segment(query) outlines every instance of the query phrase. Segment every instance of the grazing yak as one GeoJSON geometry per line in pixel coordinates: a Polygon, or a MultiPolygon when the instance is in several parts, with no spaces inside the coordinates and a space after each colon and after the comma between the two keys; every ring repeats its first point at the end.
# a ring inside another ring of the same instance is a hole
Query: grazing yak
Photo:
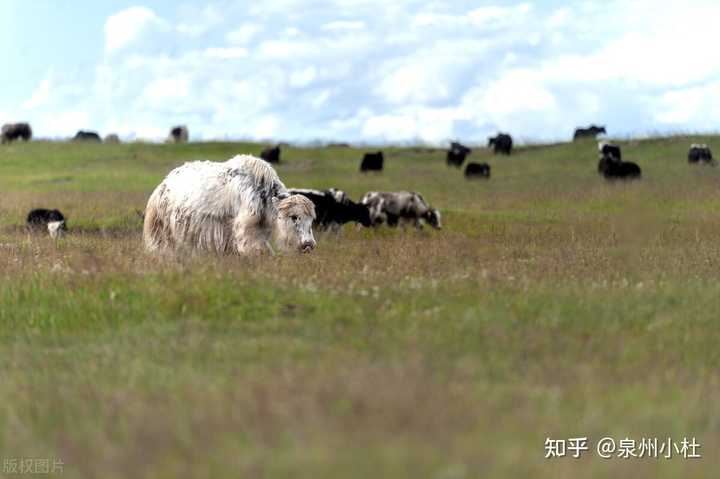
{"type": "Polygon", "coordinates": [[[104,143],[111,144],[119,144],[120,142],[119,136],[116,134],[112,133],[107,135],[106,135],[104,139],[104,143]]]}
{"type": "Polygon", "coordinates": [[[688,153],[688,163],[693,164],[705,164],[715,166],[716,163],[709,148],[706,144],[692,144],[688,153]]]}
{"type": "Polygon", "coordinates": [[[1,144],[9,143],[13,141],[21,139],[21,140],[28,141],[32,138],[32,129],[28,123],[10,123],[2,125],[0,140],[1,144]]]}
{"type": "Polygon", "coordinates": [[[641,178],[641,169],[636,163],[622,161],[620,146],[602,142],[598,144],[599,156],[599,160],[597,169],[599,174],[603,175],[608,180],[624,179],[631,180],[641,178]]]}
{"type": "Polygon", "coordinates": [[[373,225],[387,224],[394,227],[398,225],[400,221],[411,222],[418,228],[422,228],[422,219],[438,230],[442,228],[440,212],[429,205],[419,193],[406,191],[394,192],[378,192],[374,191],[366,193],[360,202],[368,207],[373,225]]]}
{"type": "Polygon", "coordinates": [[[183,125],[179,125],[171,128],[167,141],[167,142],[172,143],[187,143],[189,138],[189,132],[187,126],[183,125]]]}
{"type": "Polygon", "coordinates": [[[631,180],[640,179],[642,173],[640,167],[636,164],[632,162],[619,161],[609,161],[604,164],[601,173],[607,180],[624,179],[631,180]]]}
{"type": "Polygon", "coordinates": [[[491,169],[489,164],[485,163],[476,163],[472,162],[467,164],[464,173],[465,179],[489,179],[491,174],[491,169]]]}
{"type": "Polygon", "coordinates": [[[74,137],[73,141],[100,142],[102,141],[101,138],[97,132],[93,131],[79,130],[74,137]]]}
{"type": "Polygon", "coordinates": [[[361,162],[360,167],[360,172],[375,171],[382,171],[384,164],[384,156],[382,150],[374,153],[365,153],[361,162]]]}
{"type": "Polygon", "coordinates": [[[488,148],[493,148],[495,154],[499,154],[510,155],[512,151],[513,143],[512,137],[508,134],[503,133],[499,133],[497,136],[488,138],[488,148]]]}
{"type": "Polygon", "coordinates": [[[280,164],[280,156],[281,150],[279,146],[275,146],[273,147],[267,147],[263,149],[260,155],[261,158],[269,163],[274,164],[280,164]]]}
{"type": "Polygon", "coordinates": [[[447,152],[446,159],[447,166],[452,166],[460,168],[466,159],[467,155],[469,155],[472,151],[471,149],[465,146],[458,142],[452,142],[450,148],[447,152]]]}
{"type": "Polygon", "coordinates": [[[225,162],[196,161],[187,163],[171,171],[150,196],[145,212],[143,236],[145,246],[148,251],[169,250],[202,250],[225,254],[246,254],[273,251],[270,242],[272,236],[280,250],[310,252],[316,245],[312,229],[315,213],[313,203],[302,195],[290,195],[271,165],[263,160],[249,155],[239,155],[225,162]]]}
{"type": "Polygon", "coordinates": [[[58,209],[49,210],[51,209],[38,208],[30,211],[27,216],[26,221],[27,227],[34,231],[46,229],[52,238],[56,239],[61,236],[67,231],[66,218],[58,209]]]}
{"type": "Polygon", "coordinates": [[[596,138],[600,134],[606,134],[606,130],[605,126],[598,126],[592,125],[587,128],[577,128],[574,133],[573,140],[577,140],[585,138],[596,138]]]}
{"type": "Polygon", "coordinates": [[[287,191],[291,194],[296,194],[304,196],[313,202],[315,208],[316,218],[314,224],[321,229],[337,231],[346,223],[351,222],[355,222],[367,227],[371,226],[370,213],[367,205],[356,203],[349,199],[343,190],[331,189],[326,190],[302,189],[294,188],[287,191]]]}

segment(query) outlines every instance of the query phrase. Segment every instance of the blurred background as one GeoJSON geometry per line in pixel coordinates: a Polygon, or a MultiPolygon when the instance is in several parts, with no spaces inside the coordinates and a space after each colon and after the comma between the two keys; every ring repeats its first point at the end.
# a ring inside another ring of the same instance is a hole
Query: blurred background
{"type": "Polygon", "coordinates": [[[118,133],[122,139],[164,139],[171,124],[188,124],[192,140],[230,139],[308,142],[327,140],[373,143],[444,143],[453,138],[484,143],[487,135],[508,130],[521,142],[568,140],[575,126],[606,123],[610,136],[636,137],[654,134],[713,132],[720,117],[720,57],[714,53],[716,19],[720,17],[720,5],[715,1],[572,1],[446,1],[275,0],[271,2],[138,0],[78,1],[73,2],[2,0],[0,4],[0,44],[4,45],[0,97],[0,122],[29,121],[37,138],[64,138],[83,128],[118,133]]]}

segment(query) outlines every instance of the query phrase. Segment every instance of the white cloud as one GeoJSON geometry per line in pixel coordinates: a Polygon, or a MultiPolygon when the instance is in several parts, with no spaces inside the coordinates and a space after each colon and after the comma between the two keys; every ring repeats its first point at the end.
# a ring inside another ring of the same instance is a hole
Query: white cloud
{"type": "Polygon", "coordinates": [[[318,109],[325,105],[331,96],[331,92],[327,90],[324,90],[314,97],[311,101],[313,108],[318,109]]]}
{"type": "Polygon", "coordinates": [[[504,24],[508,22],[516,21],[517,19],[526,15],[532,10],[532,5],[528,3],[524,3],[511,7],[486,6],[470,11],[467,15],[470,24],[480,27],[495,23],[500,23],[504,24]]]}
{"type": "Polygon", "coordinates": [[[449,93],[441,73],[434,69],[431,64],[413,62],[399,68],[383,79],[378,90],[388,101],[395,104],[412,103],[424,103],[436,99],[446,98],[449,93]]]}
{"type": "Polygon", "coordinates": [[[260,55],[272,59],[289,59],[313,53],[314,47],[308,43],[284,40],[272,40],[260,44],[259,49],[260,55]]]}
{"type": "Polygon", "coordinates": [[[199,9],[192,7],[183,6],[179,9],[184,12],[183,17],[175,26],[175,30],[182,35],[193,37],[199,37],[209,32],[223,23],[224,19],[223,11],[211,4],[199,9]]]}
{"type": "Polygon", "coordinates": [[[248,56],[248,50],[244,48],[240,47],[210,47],[205,50],[205,55],[210,58],[221,59],[227,60],[232,59],[244,58],[248,56]]]}
{"type": "Polygon", "coordinates": [[[571,21],[571,16],[572,14],[570,8],[560,8],[554,12],[548,21],[548,27],[551,29],[561,28],[571,21]]]}
{"type": "Polygon", "coordinates": [[[362,128],[363,137],[376,141],[413,141],[436,143],[443,143],[449,140],[453,135],[453,124],[462,114],[455,108],[437,108],[412,107],[400,109],[394,113],[371,116],[364,121],[362,128]]]}
{"type": "Polygon", "coordinates": [[[264,115],[256,120],[251,130],[251,137],[259,139],[271,139],[278,135],[279,120],[275,117],[271,115],[264,115]]]}
{"type": "Polygon", "coordinates": [[[255,24],[245,24],[229,32],[225,35],[226,41],[232,44],[246,45],[264,29],[260,26],[255,24]]]}
{"type": "Polygon", "coordinates": [[[186,76],[176,76],[156,79],[149,83],[144,89],[142,95],[143,101],[152,104],[156,104],[161,103],[167,100],[174,100],[186,98],[190,93],[190,79],[186,76]]]}
{"type": "Polygon", "coordinates": [[[305,67],[306,68],[292,72],[290,76],[290,85],[297,88],[305,87],[313,82],[317,76],[317,70],[312,66],[305,67]]]}
{"type": "Polygon", "coordinates": [[[194,138],[281,138],[295,141],[321,137],[354,141],[427,141],[440,143],[458,137],[474,142],[502,128],[519,137],[542,139],[568,138],[575,126],[592,122],[607,123],[611,134],[667,128],[715,129],[720,112],[720,57],[710,55],[707,45],[714,45],[714,19],[720,16],[720,6],[709,0],[691,0],[681,5],[667,0],[580,2],[560,8],[544,0],[507,2],[426,2],[419,8],[415,2],[372,3],[365,0],[279,0],[270,4],[223,4],[223,8],[182,6],[156,12],[144,7],[132,7],[110,16],[105,23],[105,53],[95,65],[74,69],[55,67],[46,78],[33,80],[18,102],[3,107],[11,112],[31,113],[39,135],[70,134],[81,127],[163,139],[172,123],[188,123],[194,138]]]}
{"type": "MultiPolygon", "coordinates": [[[[475,105],[485,111],[502,110],[506,115],[525,111],[534,111],[550,110],[556,106],[555,96],[543,86],[541,79],[532,70],[516,69],[507,72],[503,76],[481,89],[479,104],[475,105]]],[[[472,92],[467,98],[473,98],[472,92]]]]}
{"type": "Polygon", "coordinates": [[[365,28],[365,22],[361,21],[335,21],[324,24],[321,28],[323,30],[328,31],[343,30],[341,31],[354,30],[361,30],[365,28]]]}
{"type": "Polygon", "coordinates": [[[659,112],[654,117],[660,123],[674,125],[687,125],[704,130],[720,121],[720,80],[698,87],[693,87],[670,91],[661,95],[659,112]]]}
{"type": "Polygon", "coordinates": [[[452,13],[422,12],[415,15],[412,22],[413,26],[418,27],[435,27],[454,28],[471,27],[482,28],[486,27],[503,28],[524,19],[532,11],[532,5],[528,3],[523,3],[517,5],[508,7],[502,6],[483,6],[464,13],[452,13]]]}
{"type": "Polygon", "coordinates": [[[416,120],[413,115],[391,114],[381,115],[370,118],[363,124],[363,134],[368,137],[377,139],[386,140],[391,138],[403,140],[415,139],[418,135],[416,120]]]}
{"type": "Polygon", "coordinates": [[[464,23],[463,19],[456,15],[423,12],[415,15],[412,21],[412,25],[416,27],[441,26],[450,26],[464,23]]]}
{"type": "Polygon", "coordinates": [[[163,27],[167,24],[151,10],[144,7],[131,7],[110,16],[106,21],[105,26],[105,48],[108,53],[119,50],[127,46],[137,39],[143,32],[146,29],[152,26],[163,27]]]}
{"type": "Polygon", "coordinates": [[[79,129],[90,128],[91,122],[91,117],[86,111],[74,109],[63,109],[62,111],[52,112],[45,112],[33,115],[32,122],[33,134],[37,137],[47,138],[51,137],[62,138],[68,138],[74,135],[79,129]]]}
{"type": "Polygon", "coordinates": [[[50,76],[41,81],[40,85],[36,89],[28,100],[23,103],[23,108],[30,109],[41,107],[47,104],[50,98],[52,87],[52,81],[50,76]]]}

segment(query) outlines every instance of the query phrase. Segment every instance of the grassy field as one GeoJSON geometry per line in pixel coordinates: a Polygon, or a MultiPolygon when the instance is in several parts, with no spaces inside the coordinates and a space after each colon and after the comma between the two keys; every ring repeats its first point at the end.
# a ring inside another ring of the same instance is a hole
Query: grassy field
{"type": "Polygon", "coordinates": [[[386,172],[363,176],[356,171],[361,150],[342,148],[286,148],[278,172],[288,187],[341,187],[356,199],[368,190],[417,190],[443,212],[444,230],[358,230],[348,224],[340,235],[318,235],[318,249],[310,255],[252,258],[204,256],[170,261],[147,256],[141,248],[141,223],[135,212],[170,169],[190,159],[224,160],[238,153],[259,153],[261,145],[222,143],[178,145],[88,145],[41,143],[3,145],[0,151],[0,460],[55,457],[63,462],[63,477],[141,478],[228,477],[261,478],[575,478],[579,477],[704,478],[717,474],[720,442],[720,224],[720,169],[687,166],[686,155],[690,142],[706,142],[719,151],[720,138],[679,137],[622,143],[624,157],[643,167],[642,182],[610,185],[597,176],[594,142],[523,148],[507,159],[478,148],[471,159],[491,163],[494,177],[488,182],[466,182],[459,171],[446,169],[443,151],[414,148],[386,149],[386,172]],[[603,438],[698,438],[702,459],[600,459],[593,448],[603,438]],[[57,207],[67,214],[71,234],[56,244],[44,236],[29,236],[20,226],[31,207],[57,207]],[[545,459],[545,440],[588,436],[590,450],[580,458],[545,459]]]}

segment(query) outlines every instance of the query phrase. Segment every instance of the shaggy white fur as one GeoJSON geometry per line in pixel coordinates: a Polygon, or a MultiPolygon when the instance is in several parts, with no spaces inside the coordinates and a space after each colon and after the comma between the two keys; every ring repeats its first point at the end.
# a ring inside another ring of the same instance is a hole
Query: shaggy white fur
{"type": "Polygon", "coordinates": [[[311,225],[315,209],[308,209],[304,198],[289,197],[287,190],[270,164],[258,158],[248,155],[239,155],[223,163],[206,161],[187,163],[173,170],[153,192],[146,208],[143,237],[146,248],[151,251],[166,249],[196,249],[226,253],[237,253],[241,254],[266,251],[274,229],[282,238],[280,247],[284,249],[312,249],[315,244],[311,231],[299,231],[295,223],[306,223],[309,216],[311,225]],[[292,216],[297,216],[292,226],[285,221],[278,221],[278,209],[299,203],[307,207],[297,207],[292,216]]]}

